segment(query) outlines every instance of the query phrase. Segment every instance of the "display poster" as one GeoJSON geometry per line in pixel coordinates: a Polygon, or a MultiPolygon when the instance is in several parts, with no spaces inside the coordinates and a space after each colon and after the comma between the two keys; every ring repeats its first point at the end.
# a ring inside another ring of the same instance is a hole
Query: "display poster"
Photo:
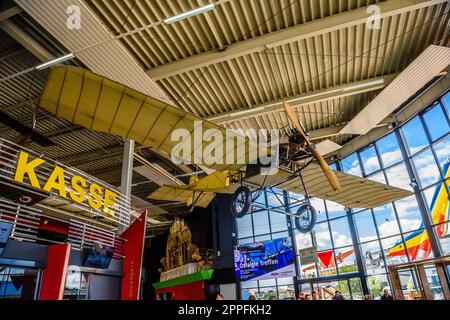
{"type": "Polygon", "coordinates": [[[296,277],[295,262],[295,257],[290,237],[283,238],[236,246],[234,250],[235,272],[240,281],[259,280],[292,277],[296,277]]]}
{"type": "Polygon", "coordinates": [[[13,225],[12,224],[0,221],[0,255],[2,254],[5,248],[12,230],[13,229],[13,225]]]}
{"type": "Polygon", "coordinates": [[[313,264],[317,262],[317,251],[315,247],[307,247],[309,248],[300,249],[299,252],[299,256],[301,265],[308,265],[313,264]]]}

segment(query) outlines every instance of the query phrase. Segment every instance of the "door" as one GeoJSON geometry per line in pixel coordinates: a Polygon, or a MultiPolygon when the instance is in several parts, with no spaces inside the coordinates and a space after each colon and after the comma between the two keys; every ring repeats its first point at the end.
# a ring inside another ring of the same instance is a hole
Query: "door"
{"type": "Polygon", "coordinates": [[[412,268],[403,269],[398,271],[398,276],[399,278],[404,300],[423,300],[422,290],[419,284],[417,272],[415,268],[411,267],[412,268]]]}
{"type": "Polygon", "coordinates": [[[424,269],[427,283],[429,287],[432,300],[445,300],[443,289],[439,275],[435,266],[426,266],[424,269]]]}
{"type": "Polygon", "coordinates": [[[95,274],[90,274],[89,285],[89,300],[121,300],[121,286],[122,278],[120,277],[110,276],[95,274]]]}

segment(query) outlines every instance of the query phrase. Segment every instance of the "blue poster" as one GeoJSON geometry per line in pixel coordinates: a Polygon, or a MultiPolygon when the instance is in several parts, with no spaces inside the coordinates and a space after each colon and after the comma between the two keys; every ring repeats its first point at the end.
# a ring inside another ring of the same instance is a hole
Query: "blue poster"
{"type": "Polygon", "coordinates": [[[234,256],[236,276],[242,281],[273,279],[277,278],[294,277],[296,276],[295,264],[294,263],[295,258],[291,240],[288,236],[288,238],[283,238],[236,246],[234,249],[234,256]]]}
{"type": "Polygon", "coordinates": [[[8,223],[0,221],[0,255],[4,253],[3,252],[5,248],[13,228],[13,224],[8,223]]]}

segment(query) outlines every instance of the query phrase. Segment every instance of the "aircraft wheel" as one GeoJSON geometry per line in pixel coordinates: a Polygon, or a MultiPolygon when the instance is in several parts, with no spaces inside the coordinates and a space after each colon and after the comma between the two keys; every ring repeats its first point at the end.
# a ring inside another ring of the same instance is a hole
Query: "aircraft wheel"
{"type": "Polygon", "coordinates": [[[245,216],[249,211],[251,206],[252,200],[251,192],[249,188],[245,186],[242,186],[237,189],[233,195],[231,202],[231,206],[230,210],[232,215],[236,218],[241,218],[245,216]]]}
{"type": "Polygon", "coordinates": [[[314,207],[309,204],[305,204],[303,205],[298,208],[295,219],[295,226],[298,231],[302,233],[307,233],[311,231],[312,231],[315,226],[317,218],[316,211],[314,207]]]}

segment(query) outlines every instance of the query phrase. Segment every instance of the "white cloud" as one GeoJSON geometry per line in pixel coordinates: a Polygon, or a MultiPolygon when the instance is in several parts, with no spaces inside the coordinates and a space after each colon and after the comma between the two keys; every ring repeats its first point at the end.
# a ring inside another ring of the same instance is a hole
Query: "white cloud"
{"type": "Polygon", "coordinates": [[[387,166],[395,163],[401,161],[399,160],[403,159],[403,158],[400,150],[399,150],[388,152],[381,154],[381,155],[384,165],[387,166]]]}
{"type": "Polygon", "coordinates": [[[395,186],[401,188],[409,190],[413,190],[412,189],[410,185],[411,182],[405,165],[404,164],[400,164],[386,171],[387,176],[389,181],[389,185],[395,186]]]}
{"type": "Polygon", "coordinates": [[[323,248],[325,247],[327,248],[331,246],[330,237],[328,231],[321,231],[315,233],[316,237],[317,245],[319,248],[323,248]]]}
{"type": "Polygon", "coordinates": [[[365,172],[372,172],[378,170],[380,167],[379,161],[377,156],[373,156],[366,160],[363,164],[364,168],[365,168],[365,172]]]}
{"type": "Polygon", "coordinates": [[[447,138],[447,139],[437,145],[435,148],[436,153],[440,161],[445,161],[450,155],[450,151],[449,153],[450,147],[450,138],[447,138]]]}
{"type": "Polygon", "coordinates": [[[419,228],[422,222],[420,219],[400,219],[400,223],[404,232],[406,232],[416,230],[419,228]]]}
{"type": "Polygon", "coordinates": [[[417,215],[415,214],[418,210],[417,203],[415,196],[413,196],[395,202],[396,207],[397,209],[397,213],[400,218],[403,217],[408,217],[413,215],[417,215]]]}
{"type": "Polygon", "coordinates": [[[345,212],[345,207],[337,203],[331,201],[327,201],[326,204],[328,211],[328,212],[332,213],[337,212],[345,212]]]}
{"type": "Polygon", "coordinates": [[[378,241],[371,241],[373,242],[366,243],[362,245],[362,250],[365,251],[361,253],[364,254],[368,251],[370,250],[372,253],[377,252],[380,250],[378,241]]]}
{"type": "Polygon", "coordinates": [[[428,150],[417,157],[413,159],[414,164],[418,172],[419,178],[422,182],[422,183],[426,185],[438,180],[439,176],[439,172],[432,153],[428,150]]]}
{"type": "MultiPolygon", "coordinates": [[[[360,242],[367,242],[372,241],[377,239],[376,235],[371,235],[373,236],[368,236],[360,237],[360,242]]],[[[376,244],[371,243],[373,244],[366,244],[369,245],[371,247],[372,247],[377,244],[375,243],[376,244]]]]}
{"type": "Polygon", "coordinates": [[[399,228],[396,220],[390,220],[392,221],[387,221],[380,225],[378,229],[379,229],[380,236],[383,237],[394,235],[399,233],[399,228]]]}
{"type": "Polygon", "coordinates": [[[311,238],[310,234],[305,234],[299,233],[295,235],[296,239],[297,249],[307,248],[312,246],[311,238]]]}
{"type": "Polygon", "coordinates": [[[347,235],[336,233],[338,232],[333,231],[332,234],[334,245],[336,247],[340,247],[345,246],[352,245],[352,242],[351,238],[347,237],[347,235]]]}
{"type": "Polygon", "coordinates": [[[378,173],[367,178],[370,180],[371,180],[385,184],[386,184],[386,180],[385,179],[384,174],[385,173],[382,172],[378,173]]]}

